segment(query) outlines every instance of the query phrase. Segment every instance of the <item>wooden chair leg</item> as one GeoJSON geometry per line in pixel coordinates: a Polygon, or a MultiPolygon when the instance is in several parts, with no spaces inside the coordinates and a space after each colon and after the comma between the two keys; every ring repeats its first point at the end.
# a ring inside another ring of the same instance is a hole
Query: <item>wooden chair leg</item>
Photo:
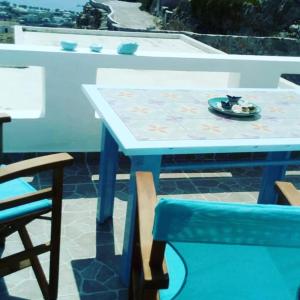
{"type": "Polygon", "coordinates": [[[0,163],[3,163],[3,125],[4,124],[0,123],[0,163]]]}
{"type": "Polygon", "coordinates": [[[159,294],[156,288],[156,290],[145,289],[143,285],[141,275],[142,277],[142,271],[140,247],[139,230],[139,222],[138,218],[136,218],[133,253],[132,261],[131,280],[129,288],[129,299],[132,300],[159,300],[159,294]]]}
{"type": "Polygon", "coordinates": [[[143,297],[145,297],[142,299],[153,300],[159,300],[159,295],[157,291],[158,290],[145,290],[143,297]]]}
{"type": "MultiPolygon", "coordinates": [[[[32,267],[41,290],[44,297],[44,299],[49,299],[49,286],[43,270],[37,256],[35,256],[30,259],[32,267]]],[[[19,228],[19,234],[23,244],[26,250],[32,249],[34,247],[32,243],[29,235],[24,225],[24,227],[19,228]]]]}
{"type": "Polygon", "coordinates": [[[3,158],[3,124],[7,122],[10,122],[11,120],[11,119],[8,115],[1,113],[0,114],[0,163],[2,162],[3,158]]]}
{"type": "Polygon", "coordinates": [[[0,248],[3,248],[5,245],[5,237],[0,237],[0,248]]]}
{"type": "Polygon", "coordinates": [[[52,214],[51,237],[51,243],[50,262],[49,285],[50,296],[50,300],[54,300],[57,298],[58,290],[59,268],[60,245],[61,227],[61,213],[62,209],[63,175],[63,169],[55,169],[53,175],[53,194],[54,192],[52,207],[52,214]]]}
{"type": "MultiPolygon", "coordinates": [[[[59,235],[56,237],[52,237],[51,242],[50,261],[49,282],[49,286],[50,300],[54,300],[57,299],[58,291],[59,270],[59,262],[60,250],[59,252],[60,246],[60,237],[59,235]]],[[[55,224],[51,225],[54,226],[53,232],[59,230],[60,232],[60,225],[53,225],[55,224]]]]}

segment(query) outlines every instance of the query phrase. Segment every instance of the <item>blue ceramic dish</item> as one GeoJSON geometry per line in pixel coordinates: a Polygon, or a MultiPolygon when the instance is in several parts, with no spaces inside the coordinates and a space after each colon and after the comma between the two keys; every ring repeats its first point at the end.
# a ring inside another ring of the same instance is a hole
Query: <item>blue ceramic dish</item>
{"type": "Polygon", "coordinates": [[[74,51],[76,49],[77,45],[77,43],[73,41],[61,41],[61,43],[60,43],[63,50],[68,51],[74,51]]]}
{"type": "Polygon", "coordinates": [[[124,54],[131,55],[135,53],[138,47],[138,44],[136,43],[123,43],[119,45],[117,50],[119,54],[124,54]]]}
{"type": "Polygon", "coordinates": [[[240,117],[252,117],[258,115],[261,111],[260,107],[252,103],[250,104],[252,104],[254,108],[253,111],[249,112],[238,112],[238,113],[231,110],[231,106],[230,108],[225,108],[223,103],[223,106],[222,103],[228,101],[228,98],[222,97],[218,97],[216,98],[212,98],[208,100],[208,104],[211,109],[220,113],[231,116],[240,117]]]}
{"type": "Polygon", "coordinates": [[[98,44],[92,44],[91,46],[90,44],[90,49],[93,53],[94,52],[100,53],[102,50],[103,48],[104,47],[98,44]]]}

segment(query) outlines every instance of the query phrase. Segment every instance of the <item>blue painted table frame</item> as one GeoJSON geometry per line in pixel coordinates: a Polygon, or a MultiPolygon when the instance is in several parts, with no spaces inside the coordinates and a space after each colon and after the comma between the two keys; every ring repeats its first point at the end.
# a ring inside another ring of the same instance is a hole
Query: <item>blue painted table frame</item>
{"type": "MultiPolygon", "coordinates": [[[[206,144],[201,141],[174,141],[173,144],[168,141],[152,142],[147,141],[141,142],[136,141],[127,128],[102,97],[96,85],[83,85],[83,91],[95,109],[97,113],[103,116],[104,125],[102,129],[101,159],[100,168],[100,179],[99,183],[100,193],[97,209],[97,220],[100,224],[112,217],[113,211],[114,195],[116,176],[118,165],[118,152],[121,151],[126,155],[130,157],[131,162],[130,181],[130,196],[127,208],[122,258],[121,277],[123,282],[128,286],[131,263],[132,249],[132,243],[135,219],[136,201],[135,174],[136,170],[143,171],[149,171],[153,172],[156,187],[158,190],[159,178],[161,167],[162,155],[167,154],[223,153],[258,152],[268,152],[267,160],[257,161],[228,162],[224,163],[229,167],[250,167],[256,165],[265,166],[258,202],[261,203],[274,203],[276,200],[276,194],[273,185],[274,181],[283,179],[288,165],[293,164],[300,164],[300,160],[291,160],[291,151],[300,151],[300,139],[273,139],[254,141],[253,140],[245,141],[237,145],[230,141],[209,141],[206,144]]],[[[225,167],[223,162],[213,165],[211,164],[203,167],[212,168],[212,167],[219,168],[225,167]]],[[[197,165],[196,168],[202,167],[197,165]]]]}

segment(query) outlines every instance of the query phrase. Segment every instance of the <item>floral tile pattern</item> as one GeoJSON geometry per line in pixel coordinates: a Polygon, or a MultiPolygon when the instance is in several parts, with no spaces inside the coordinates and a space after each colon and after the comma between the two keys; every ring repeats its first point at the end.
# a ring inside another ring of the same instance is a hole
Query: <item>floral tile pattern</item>
{"type": "Polygon", "coordinates": [[[199,91],[195,90],[173,90],[117,89],[101,89],[99,91],[104,99],[112,108],[135,138],[139,141],[188,140],[234,139],[279,138],[292,138],[299,137],[300,121],[298,117],[300,113],[300,94],[296,92],[286,91],[275,92],[265,91],[245,91],[239,92],[239,96],[248,101],[257,104],[261,109],[261,114],[257,119],[249,120],[221,116],[208,110],[208,99],[216,97],[224,97],[228,92],[224,90],[214,92],[203,90],[199,91]]]}

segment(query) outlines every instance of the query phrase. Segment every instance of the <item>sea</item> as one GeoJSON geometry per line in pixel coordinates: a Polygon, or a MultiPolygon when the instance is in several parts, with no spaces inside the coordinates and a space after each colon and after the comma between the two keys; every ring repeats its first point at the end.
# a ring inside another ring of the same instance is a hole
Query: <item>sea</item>
{"type": "Polygon", "coordinates": [[[88,2],[90,1],[86,0],[13,0],[11,1],[7,0],[11,3],[14,4],[32,6],[54,9],[58,8],[59,9],[77,11],[82,11],[82,6],[88,2]]]}

